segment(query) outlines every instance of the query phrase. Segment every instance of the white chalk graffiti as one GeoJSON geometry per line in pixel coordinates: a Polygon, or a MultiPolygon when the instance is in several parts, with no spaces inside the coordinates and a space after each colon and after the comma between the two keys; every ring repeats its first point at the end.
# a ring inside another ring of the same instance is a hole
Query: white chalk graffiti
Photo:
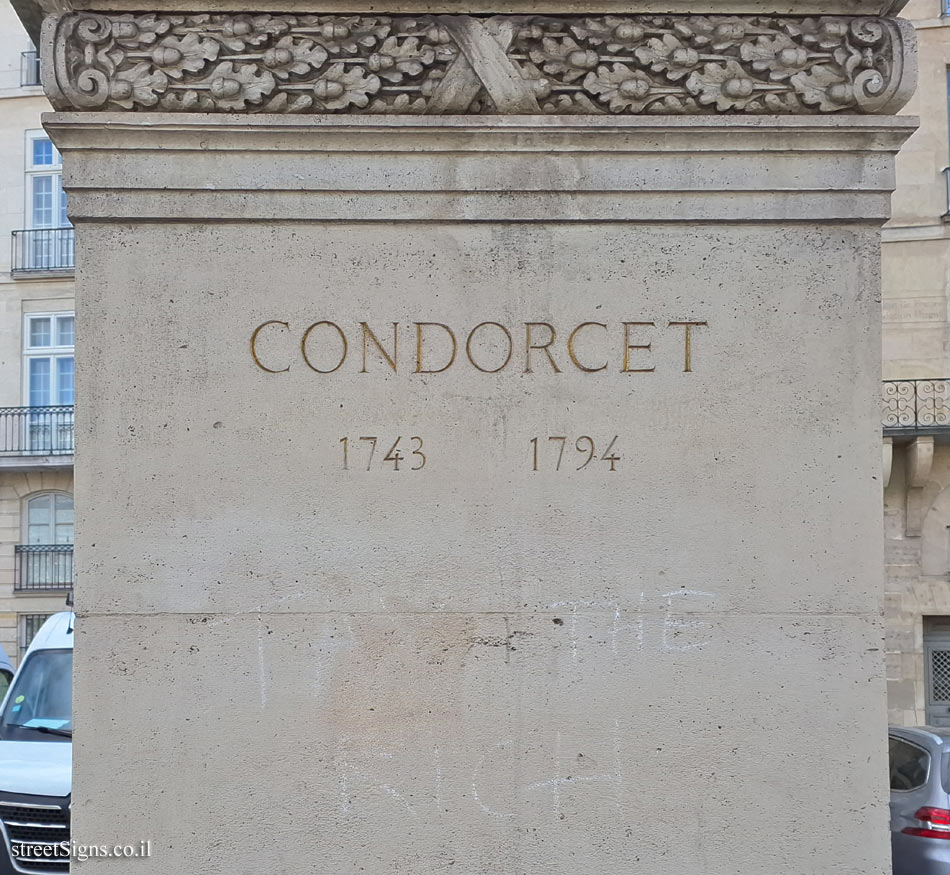
{"type": "Polygon", "coordinates": [[[478,786],[481,771],[491,751],[498,749],[503,749],[507,747],[512,743],[510,739],[495,743],[487,752],[480,757],[476,764],[472,774],[472,791],[473,799],[477,806],[486,814],[492,817],[505,818],[511,818],[515,816],[515,812],[502,812],[494,809],[489,806],[479,797],[478,786]]]}
{"type": "Polygon", "coordinates": [[[598,757],[577,753],[565,757],[564,733],[558,729],[546,734],[547,746],[534,741],[528,765],[524,762],[524,753],[512,737],[495,741],[472,759],[463,755],[446,764],[439,743],[431,742],[433,768],[431,786],[417,765],[425,750],[409,741],[397,756],[390,748],[380,748],[367,738],[344,736],[339,737],[337,755],[340,795],[339,810],[346,815],[359,813],[361,801],[389,799],[395,807],[392,811],[414,818],[440,816],[446,805],[453,806],[470,798],[472,804],[488,818],[504,820],[516,818],[547,809],[553,818],[560,819],[568,794],[578,793],[582,787],[596,784],[614,787],[605,802],[615,809],[621,809],[625,790],[620,721],[615,719],[609,732],[600,734],[598,742],[586,735],[575,744],[575,749],[597,747],[612,761],[608,769],[597,769],[598,757]],[[523,769],[535,772],[531,780],[515,778],[523,769]],[[542,804],[545,796],[549,797],[549,805],[542,804]],[[467,769],[468,783],[463,779],[467,769]]]}
{"type": "Polygon", "coordinates": [[[572,662],[579,662],[579,648],[584,639],[579,631],[582,623],[595,627],[606,637],[614,654],[634,652],[642,653],[651,626],[662,650],[671,653],[698,650],[710,643],[710,639],[678,641],[684,631],[711,628],[711,624],[702,620],[682,618],[677,612],[685,599],[714,599],[716,594],[700,590],[680,589],[652,597],[660,602],[658,609],[647,602],[647,594],[641,591],[634,609],[622,607],[618,601],[604,600],[572,600],[555,602],[546,606],[550,611],[566,607],[570,613],[568,631],[572,662]],[[627,645],[627,634],[633,638],[632,648],[627,645]],[[604,617],[609,617],[607,629],[603,629],[604,617]]]}

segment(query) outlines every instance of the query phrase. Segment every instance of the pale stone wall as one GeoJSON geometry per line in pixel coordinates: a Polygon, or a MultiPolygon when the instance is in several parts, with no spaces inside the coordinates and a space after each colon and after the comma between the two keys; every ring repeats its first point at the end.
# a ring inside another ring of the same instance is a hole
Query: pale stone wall
{"type": "Polygon", "coordinates": [[[78,499],[80,523],[74,792],[76,837],[173,836],[149,863],[156,872],[238,872],[264,858],[286,872],[314,865],[329,871],[448,873],[461,860],[470,871],[560,875],[641,867],[652,874],[797,875],[815,864],[841,875],[886,875],[887,858],[881,557],[879,457],[879,234],[893,181],[889,160],[911,125],[898,119],[247,118],[75,113],[46,120],[66,156],[82,257],[78,499]],[[341,463],[341,437],[422,435],[429,461],[417,471],[341,463]],[[514,362],[496,376],[477,371],[465,357],[465,330],[487,319],[517,328],[514,362]],[[547,435],[619,437],[620,469],[555,470],[547,435]],[[347,327],[351,355],[337,374],[317,374],[301,357],[305,328],[323,318],[347,327]],[[449,371],[415,372],[413,319],[454,326],[463,342],[449,371]],[[402,330],[397,370],[372,351],[363,374],[358,321],[402,330]],[[621,320],[657,322],[649,334],[648,373],[624,372],[621,320]],[[527,373],[524,321],[557,325],[556,373],[543,358],[527,373]],[[604,372],[582,372],[565,347],[570,328],[588,319],[610,325],[575,351],[604,372]],[[265,371],[250,356],[253,329],[269,319],[288,323],[260,341],[265,371]],[[701,320],[687,372],[677,319],[701,320]],[[860,799],[846,831],[827,814],[860,799]],[[545,462],[532,471],[530,438],[541,435],[545,462]],[[774,831],[774,799],[784,799],[782,830],[774,831]],[[806,761],[822,781],[802,781],[806,761]],[[769,829],[768,846],[747,838],[769,829]],[[685,816],[659,823],[657,810],[685,816]]]}
{"type": "MultiPolygon", "coordinates": [[[[75,699],[74,836],[109,843],[152,834],[155,873],[327,870],[437,875],[458,871],[556,875],[641,869],[655,875],[796,875],[816,868],[842,875],[888,874],[880,503],[880,227],[888,216],[894,157],[914,121],[866,114],[899,103],[912,78],[912,53],[895,22],[822,22],[840,72],[817,63],[814,33],[768,59],[742,22],[721,23],[727,67],[705,65],[709,21],[692,18],[689,81],[655,80],[647,29],[690,31],[686,21],[613,24],[598,16],[578,53],[563,32],[577,23],[445,16],[424,22],[426,46],[405,85],[386,31],[354,39],[346,65],[296,39],[317,25],[323,41],[350,39],[352,21],[298,21],[241,18],[113,21],[70,13],[46,21],[47,82],[58,110],[45,120],[63,154],[77,232],[81,352],[77,485],[80,530],[75,699]],[[626,71],[605,66],[603,28],[639,48],[626,71]],[[473,325],[494,325],[503,352],[470,348],[473,325]],[[590,434],[605,457],[577,465],[590,434]],[[422,355],[422,325],[443,339],[422,355]],[[172,42],[145,51],[159,25],[172,42]],[[805,65],[814,75],[785,73],[769,65],[805,65]],[[549,59],[552,32],[566,51],[549,59]],[[847,831],[831,813],[849,810],[847,831]]],[[[895,3],[789,3],[792,12],[887,12],[895,3]]],[[[416,48],[415,19],[392,26],[416,48]]],[[[762,10],[759,0],[741,0],[718,12],[762,10]]]]}

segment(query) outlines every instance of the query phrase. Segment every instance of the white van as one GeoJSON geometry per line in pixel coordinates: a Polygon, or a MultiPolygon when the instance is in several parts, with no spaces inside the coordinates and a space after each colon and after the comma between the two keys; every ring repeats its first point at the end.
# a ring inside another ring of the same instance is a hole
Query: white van
{"type": "Polygon", "coordinates": [[[0,875],[56,873],[68,873],[70,836],[73,632],[74,613],[64,612],[51,616],[36,634],[0,707],[0,823],[5,849],[0,852],[0,875]]]}

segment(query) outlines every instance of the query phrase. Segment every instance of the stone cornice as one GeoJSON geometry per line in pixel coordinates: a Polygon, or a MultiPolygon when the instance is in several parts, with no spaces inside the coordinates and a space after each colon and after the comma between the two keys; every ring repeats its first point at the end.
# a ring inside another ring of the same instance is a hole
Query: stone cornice
{"type": "Polygon", "coordinates": [[[270,113],[463,114],[884,114],[896,112],[912,94],[916,77],[913,29],[905,22],[889,18],[666,15],[485,16],[421,15],[125,14],[71,13],[46,19],[43,40],[44,85],[56,109],[270,113]]]}
{"type": "Polygon", "coordinates": [[[262,220],[305,222],[466,222],[470,221],[671,223],[710,220],[721,222],[885,222],[894,183],[892,157],[917,125],[907,116],[498,116],[229,115],[119,112],[46,114],[42,122],[63,154],[71,218],[78,226],[100,222],[251,222],[262,220]]]}
{"type": "MultiPolygon", "coordinates": [[[[165,0],[121,0],[124,11],[169,14],[180,12],[319,14],[349,12],[376,14],[400,12],[416,14],[572,14],[685,15],[689,14],[806,16],[810,15],[889,16],[898,14],[908,0],[605,0],[508,0],[504,4],[491,0],[401,0],[397,7],[382,6],[375,0],[336,0],[331,4],[314,0],[165,0]]],[[[44,16],[72,11],[96,11],[110,13],[117,9],[117,0],[14,0],[14,5],[32,5],[44,16]]]]}

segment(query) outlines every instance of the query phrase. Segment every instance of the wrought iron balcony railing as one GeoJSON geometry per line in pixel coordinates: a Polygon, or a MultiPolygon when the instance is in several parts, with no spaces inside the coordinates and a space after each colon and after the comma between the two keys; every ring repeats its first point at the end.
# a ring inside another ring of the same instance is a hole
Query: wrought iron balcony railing
{"type": "Polygon", "coordinates": [[[14,590],[18,592],[47,591],[60,591],[72,589],[73,583],[73,545],[15,545],[15,569],[14,590]]]}
{"type": "Polygon", "coordinates": [[[40,69],[39,54],[36,50],[21,52],[21,73],[20,80],[21,87],[32,86],[37,86],[41,84],[40,75],[40,69]]]}
{"type": "Polygon", "coordinates": [[[12,275],[44,274],[53,272],[62,273],[72,272],[75,266],[74,229],[70,227],[16,230],[12,232],[12,275]]]}
{"type": "Polygon", "coordinates": [[[70,455],[74,453],[74,405],[40,407],[12,407],[0,408],[0,456],[20,455],[25,456],[52,455],[70,455]]]}
{"type": "Polygon", "coordinates": [[[950,379],[918,379],[914,380],[894,380],[884,381],[882,395],[882,424],[885,433],[931,433],[943,430],[950,432],[950,379]]]}

